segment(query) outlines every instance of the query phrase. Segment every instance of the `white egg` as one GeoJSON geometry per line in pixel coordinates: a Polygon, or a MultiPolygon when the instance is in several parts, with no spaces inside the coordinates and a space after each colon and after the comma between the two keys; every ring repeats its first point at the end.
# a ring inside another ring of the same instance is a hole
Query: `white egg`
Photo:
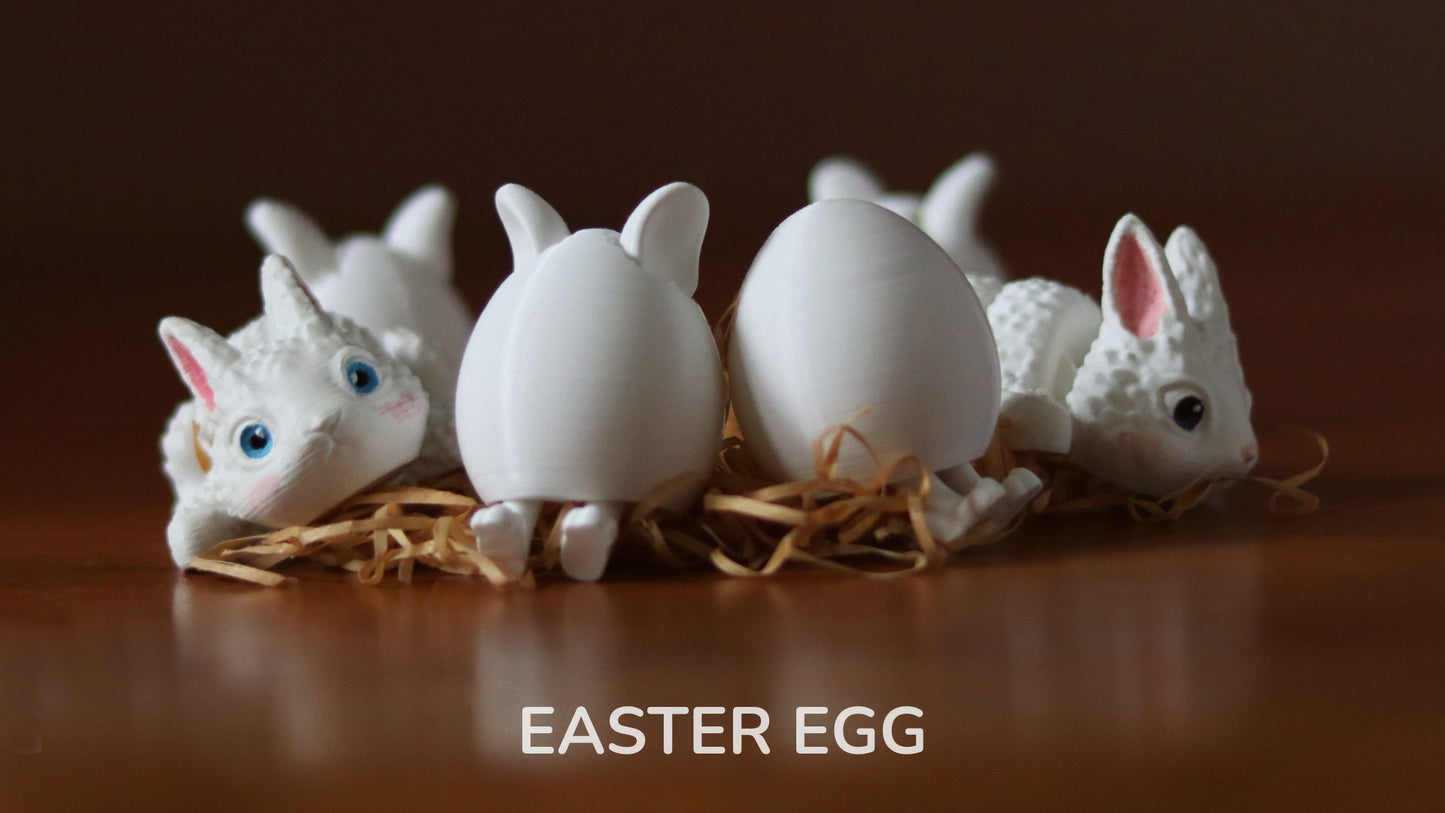
{"type": "MultiPolygon", "coordinates": [[[[813,477],[812,444],[820,434],[868,409],[852,423],[888,463],[913,455],[934,473],[966,464],[985,453],[999,413],[1000,373],[994,340],[986,315],[969,283],[945,251],[914,224],[877,204],[837,198],[812,204],[783,221],[763,246],[744,281],[728,355],[734,406],[745,441],[766,473],[782,481],[813,477]]],[[[844,443],[837,472],[853,478],[871,478],[875,468],[861,444],[844,443]]]]}

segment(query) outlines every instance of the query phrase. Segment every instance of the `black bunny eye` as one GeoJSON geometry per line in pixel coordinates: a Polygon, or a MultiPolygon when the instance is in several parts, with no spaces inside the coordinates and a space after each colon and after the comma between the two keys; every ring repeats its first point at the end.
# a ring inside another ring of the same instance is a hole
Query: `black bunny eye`
{"type": "Polygon", "coordinates": [[[1177,426],[1187,431],[1193,431],[1203,419],[1205,414],[1205,405],[1201,399],[1193,395],[1180,398],[1174,407],[1172,417],[1177,426]]]}

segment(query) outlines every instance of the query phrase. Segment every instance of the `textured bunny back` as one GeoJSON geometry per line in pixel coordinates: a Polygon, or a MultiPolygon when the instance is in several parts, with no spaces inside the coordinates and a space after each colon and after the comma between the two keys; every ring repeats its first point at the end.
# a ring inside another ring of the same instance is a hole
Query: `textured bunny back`
{"type": "Polygon", "coordinates": [[[1067,285],[1042,278],[1032,278],[1006,284],[987,312],[999,349],[1002,386],[1007,390],[1045,394],[1062,401],[1074,384],[1063,363],[1071,361],[1075,368],[1081,363],[1099,328],[1101,318],[1099,306],[1083,293],[1067,285]]]}
{"type": "Polygon", "coordinates": [[[989,321],[998,344],[1002,386],[1001,411],[1012,423],[1007,440],[1011,447],[1067,453],[1073,428],[1064,402],[1074,384],[1074,377],[1098,331],[1102,319],[1099,306],[1080,291],[1044,278],[1031,278],[1006,284],[988,308],[989,321]]]}

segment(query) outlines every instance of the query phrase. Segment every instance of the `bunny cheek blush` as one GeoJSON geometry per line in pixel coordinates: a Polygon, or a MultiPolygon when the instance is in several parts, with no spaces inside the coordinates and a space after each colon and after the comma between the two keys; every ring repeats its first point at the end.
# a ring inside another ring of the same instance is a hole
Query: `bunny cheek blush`
{"type": "Polygon", "coordinates": [[[404,392],[394,400],[376,408],[377,414],[388,417],[400,423],[406,423],[421,409],[414,394],[410,392],[404,392]]]}
{"type": "Polygon", "coordinates": [[[1163,442],[1156,436],[1130,430],[1122,430],[1116,437],[1117,446],[1132,467],[1142,470],[1157,469],[1171,457],[1163,447],[1163,442]]]}
{"type": "Polygon", "coordinates": [[[247,500],[251,516],[262,516],[266,514],[270,505],[274,502],[280,490],[281,478],[276,475],[263,475],[253,484],[248,493],[247,500]]]}
{"type": "Polygon", "coordinates": [[[264,447],[244,427],[230,449],[236,471],[265,472],[251,491],[250,510],[239,517],[258,524],[275,527],[307,523],[316,518],[318,503],[323,511],[376,481],[380,466],[384,475],[414,457],[418,428],[425,426],[425,407],[393,415],[383,399],[416,404],[410,388],[397,393],[397,383],[376,369],[380,363],[363,348],[337,344],[328,363],[316,364],[328,342],[309,338],[280,340],[271,344],[269,365],[296,373],[281,378],[258,376],[247,387],[258,405],[255,416],[244,419],[248,427],[265,427],[264,447]]]}
{"type": "MultiPolygon", "coordinates": [[[[995,430],[999,406],[999,360],[984,310],[965,277],[943,249],[915,225],[879,204],[840,198],[815,203],[790,216],[773,232],[753,262],[741,290],[728,353],[733,401],[743,438],[764,473],[781,482],[814,478],[813,442],[828,429],[850,422],[878,453],[881,465],[916,456],[932,479],[923,511],[931,532],[941,540],[954,540],[988,519],[1006,523],[1042,485],[1034,474],[1017,468],[1001,481],[979,478],[970,464],[984,453],[995,430]]],[[[862,444],[844,444],[837,460],[837,476],[866,482],[875,475],[875,463],[862,444]]],[[[897,472],[900,479],[916,479],[918,470],[908,465],[897,472]]]]}
{"type": "Polygon", "coordinates": [[[497,191],[496,204],[514,254],[514,270],[497,290],[476,323],[462,363],[456,406],[458,436],[466,472],[486,506],[471,519],[479,549],[515,577],[522,575],[541,503],[548,501],[582,502],[565,517],[561,531],[561,566],[570,577],[591,580],[602,576],[625,506],[679,475],[696,475],[699,488],[677,500],[690,503],[712,470],[723,425],[723,395],[719,357],[707,321],[692,298],[709,210],[705,196],[690,184],[672,184],[654,192],[635,209],[621,233],[595,228],[572,233],[552,207],[526,188],[508,184],[497,191]]]}
{"type": "Polygon", "coordinates": [[[999,346],[1003,393],[1001,411],[1013,421],[1005,440],[1011,448],[1064,453],[1093,475],[1134,492],[1159,498],[1203,476],[1241,476],[1252,468],[1259,450],[1250,422],[1251,397],[1245,383],[1216,268],[1201,239],[1187,226],[1176,229],[1163,248],[1139,218],[1128,214],[1117,223],[1104,256],[1102,307],[1075,289],[1040,278],[1006,284],[988,312],[999,346]]]}
{"type": "Polygon", "coordinates": [[[321,310],[286,259],[272,255],[261,267],[264,314],[228,339],[190,320],[170,316],[159,325],[163,343],[195,399],[179,406],[162,439],[165,468],[178,497],[167,535],[172,554],[178,565],[222,540],[257,530],[308,523],[354,493],[391,476],[417,458],[428,426],[428,398],[411,369],[387,355],[371,333],[349,321],[321,310]],[[381,409],[392,402],[412,405],[407,409],[381,409]]]}

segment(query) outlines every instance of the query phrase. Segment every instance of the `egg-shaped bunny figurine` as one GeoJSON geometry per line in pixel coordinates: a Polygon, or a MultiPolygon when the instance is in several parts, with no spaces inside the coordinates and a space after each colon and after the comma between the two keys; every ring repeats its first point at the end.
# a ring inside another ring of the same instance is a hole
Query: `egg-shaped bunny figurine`
{"type": "Polygon", "coordinates": [[[705,196],[695,186],[675,182],[649,195],[630,216],[621,232],[591,228],[573,234],[549,204],[520,185],[499,188],[495,202],[512,248],[515,269],[499,287],[477,320],[463,361],[457,395],[458,432],[465,469],[486,506],[471,520],[480,550],[516,577],[523,572],[539,509],[544,501],[581,502],[562,521],[560,558],[563,570],[574,579],[595,580],[604,571],[625,507],[667,480],[690,473],[704,480],[712,470],[722,430],[724,401],[719,358],[706,318],[692,298],[709,210],[705,196]]]}
{"type": "Polygon", "coordinates": [[[994,162],[987,154],[976,152],[966,156],[944,171],[924,195],[888,191],[873,172],[855,160],[844,157],[827,158],[814,168],[809,179],[809,197],[812,202],[838,198],[867,200],[883,206],[914,222],[939,243],[968,278],[983,305],[987,307],[1009,276],[992,248],[979,236],[977,226],[982,203],[992,185],[996,172],[994,162]]]}
{"type": "Polygon", "coordinates": [[[381,233],[352,235],[334,243],[316,222],[295,206],[266,198],[252,202],[245,217],[250,230],[267,251],[289,257],[323,309],[351,319],[377,336],[392,355],[406,363],[419,376],[433,403],[427,441],[413,471],[421,479],[456,469],[460,464],[452,418],[457,373],[473,321],[472,313],[452,283],[452,254],[450,243],[456,208],[452,194],[438,184],[419,189],[398,207],[381,233]]]}
{"type": "Polygon", "coordinates": [[[320,308],[286,259],[272,254],[260,267],[264,313],[228,339],[184,317],[168,317],[159,324],[160,338],[194,399],[180,404],[162,438],[164,468],[176,492],[176,502],[167,533],[172,556],[179,566],[220,541],[247,533],[310,522],[352,494],[393,476],[419,455],[428,421],[429,396],[409,367],[390,356],[368,330],[320,308]]]}
{"type": "Polygon", "coordinates": [[[999,345],[1002,375],[1002,411],[1013,420],[1005,441],[1010,447],[1066,454],[1097,478],[1145,495],[1163,496],[1208,473],[1238,477],[1251,470],[1259,451],[1250,421],[1251,403],[1215,265],[1200,238],[1187,226],[1176,229],[1162,249],[1143,221],[1127,214],[1116,224],[1104,256],[1102,308],[1082,292],[1051,280],[1032,278],[1007,284],[988,312],[999,345]]]}
{"type": "MultiPolygon", "coordinates": [[[[999,370],[997,353],[983,307],[960,270],[941,247],[910,221],[879,205],[856,199],[831,199],[809,205],[784,221],[770,236],[752,264],[739,295],[728,360],[733,402],[744,440],[767,475],[785,482],[815,477],[812,444],[825,430],[849,421],[876,450],[883,465],[916,456],[932,479],[924,511],[931,533],[943,540],[957,539],[984,520],[1007,521],[1042,487],[1036,475],[1019,468],[1000,481],[979,478],[970,463],[983,455],[995,431],[999,408],[999,370]]],[[[861,444],[844,444],[838,462],[837,475],[866,481],[874,475],[874,464],[861,444]]],[[[910,467],[899,478],[915,479],[919,473],[910,467]]]]}

